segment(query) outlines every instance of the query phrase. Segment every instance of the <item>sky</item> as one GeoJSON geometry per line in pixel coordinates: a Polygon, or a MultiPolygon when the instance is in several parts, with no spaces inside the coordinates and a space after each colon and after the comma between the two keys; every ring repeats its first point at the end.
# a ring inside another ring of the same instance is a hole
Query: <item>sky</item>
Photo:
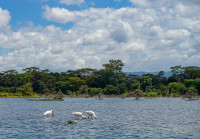
{"type": "Polygon", "coordinates": [[[39,67],[41,70],[48,69],[53,72],[64,72],[68,70],[74,70],[82,68],[86,68],[101,69],[103,64],[107,63],[111,59],[121,59],[125,65],[122,71],[129,72],[135,72],[144,71],[148,72],[159,71],[169,71],[171,67],[179,65],[186,66],[200,66],[200,0],[0,0],[0,72],[13,69],[19,71],[25,68],[32,67],[39,67]]]}

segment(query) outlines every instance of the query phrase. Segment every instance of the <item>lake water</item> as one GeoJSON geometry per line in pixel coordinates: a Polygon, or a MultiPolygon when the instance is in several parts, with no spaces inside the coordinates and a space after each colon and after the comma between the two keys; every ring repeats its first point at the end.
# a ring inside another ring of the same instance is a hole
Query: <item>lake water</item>
{"type": "Polygon", "coordinates": [[[188,101],[178,98],[170,98],[142,99],[137,101],[133,98],[128,98],[124,99],[118,98],[106,98],[103,100],[97,100],[94,98],[65,98],[65,101],[27,101],[27,99],[17,98],[0,98],[0,138],[17,138],[21,139],[26,138],[26,139],[37,138],[51,138],[55,139],[70,138],[78,139],[80,138],[113,139],[118,138],[122,139],[135,138],[160,138],[177,138],[184,139],[182,138],[200,139],[200,100],[192,101],[188,101]],[[98,118],[91,120],[79,120],[77,124],[66,124],[67,121],[75,118],[71,113],[77,111],[83,112],[84,116],[86,110],[94,110],[98,118]],[[44,117],[43,114],[45,111],[54,109],[55,117],[44,117]]]}

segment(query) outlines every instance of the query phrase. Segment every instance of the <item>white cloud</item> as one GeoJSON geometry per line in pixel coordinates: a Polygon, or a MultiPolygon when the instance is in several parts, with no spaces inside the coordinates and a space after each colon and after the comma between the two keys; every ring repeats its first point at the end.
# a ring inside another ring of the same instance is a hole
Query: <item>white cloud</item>
{"type": "Polygon", "coordinates": [[[47,20],[56,22],[61,23],[73,22],[77,20],[79,16],[79,12],[72,12],[66,9],[62,8],[61,9],[57,7],[53,8],[51,8],[48,6],[44,6],[43,8],[45,9],[45,13],[44,11],[43,15],[47,20]]]}
{"type": "Polygon", "coordinates": [[[10,14],[8,10],[3,10],[0,6],[0,30],[3,29],[9,29],[9,22],[11,18],[10,14]]]}
{"type": "MultiPolygon", "coordinates": [[[[144,4],[140,3],[135,7],[126,7],[118,9],[106,8],[96,9],[98,8],[92,8],[80,11],[70,11],[66,9],[57,7],[52,8],[48,6],[44,7],[45,11],[43,15],[47,20],[64,24],[68,22],[74,22],[74,26],[70,29],[68,31],[53,25],[37,28],[32,25],[28,28],[23,28],[15,32],[4,33],[0,31],[0,44],[1,48],[16,49],[0,57],[0,71],[7,69],[20,69],[32,66],[37,66],[43,69],[49,69],[53,71],[65,71],[69,69],[74,69],[86,67],[95,68],[102,68],[102,63],[107,63],[109,59],[120,59],[124,61],[125,64],[124,71],[150,71],[169,70],[170,66],[181,65],[199,65],[200,56],[199,58],[200,50],[199,46],[200,42],[200,18],[198,14],[192,10],[199,11],[200,7],[197,1],[193,0],[190,2],[184,1],[173,2],[174,6],[165,5],[166,1],[158,3],[159,6],[153,6],[149,1],[143,0],[144,4]]],[[[133,3],[137,1],[132,0],[133,3]]]]}
{"type": "Polygon", "coordinates": [[[83,1],[85,0],[60,0],[60,4],[61,3],[68,5],[79,5],[85,2],[83,1]]]}
{"type": "Polygon", "coordinates": [[[143,6],[148,6],[151,2],[147,0],[130,0],[130,3],[131,1],[134,5],[143,6]]]}

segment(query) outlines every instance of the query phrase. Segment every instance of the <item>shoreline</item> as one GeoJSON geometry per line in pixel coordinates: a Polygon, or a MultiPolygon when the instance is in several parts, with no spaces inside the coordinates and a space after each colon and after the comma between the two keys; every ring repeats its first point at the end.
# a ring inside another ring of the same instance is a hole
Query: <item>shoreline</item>
{"type": "MultiPolygon", "coordinates": [[[[50,100],[54,101],[58,99],[58,98],[56,99],[45,97],[45,95],[40,95],[36,93],[32,93],[28,95],[20,93],[6,93],[0,92],[0,98],[19,98],[36,99],[40,99],[46,101],[50,100]]],[[[98,100],[103,100],[105,98],[119,98],[123,99],[128,98],[136,98],[133,96],[128,96],[124,94],[118,95],[104,95],[100,96],[96,95],[94,96],[90,96],[86,94],[81,94],[83,95],[64,95],[62,98],[62,99],[67,98],[94,98],[98,100]]],[[[145,95],[139,98],[140,99],[142,98],[145,99],[164,98],[180,98],[187,99],[187,97],[184,98],[184,95],[179,95],[175,96],[171,95],[167,96],[145,96],[145,95]]],[[[194,97],[194,99],[200,99],[200,98],[199,94],[198,96],[194,97]]]]}
{"type": "MultiPolygon", "coordinates": [[[[134,97],[127,97],[123,98],[119,96],[107,96],[103,98],[100,99],[95,97],[87,97],[75,96],[77,97],[65,96],[67,97],[63,97],[63,99],[66,98],[84,98],[86,99],[93,98],[98,100],[102,100],[108,98],[119,98],[123,99],[130,98],[136,98],[134,97]]],[[[34,99],[38,99],[47,100],[45,101],[49,100],[53,100],[54,99],[50,99],[43,97],[38,97],[24,96],[22,97],[21,95],[20,97],[16,96],[8,96],[4,97],[0,96],[0,98],[21,98],[34,99]]],[[[167,97],[169,96],[158,96],[156,97],[142,97],[139,99],[147,99],[162,98],[183,98],[183,96],[175,97],[171,96],[167,97]]],[[[197,97],[196,98],[196,99],[200,99],[200,96],[199,96],[197,97]]]]}

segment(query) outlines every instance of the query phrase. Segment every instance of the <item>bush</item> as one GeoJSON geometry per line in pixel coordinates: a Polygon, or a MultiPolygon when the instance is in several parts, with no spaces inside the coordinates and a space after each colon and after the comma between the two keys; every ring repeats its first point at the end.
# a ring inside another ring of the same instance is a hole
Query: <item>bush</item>
{"type": "Polygon", "coordinates": [[[168,96],[169,94],[169,90],[167,86],[161,85],[160,86],[160,92],[161,90],[160,94],[163,96],[168,96]]]}
{"type": "Polygon", "coordinates": [[[187,90],[184,84],[180,84],[180,87],[179,85],[177,89],[178,93],[182,94],[186,94],[185,93],[187,90]]]}
{"type": "Polygon", "coordinates": [[[143,93],[141,90],[136,90],[134,91],[129,93],[129,96],[131,96],[136,98],[136,100],[140,99],[141,96],[142,98],[144,94],[143,93]]]}
{"type": "Polygon", "coordinates": [[[195,99],[198,95],[198,94],[193,91],[189,90],[190,91],[187,91],[185,95],[182,97],[188,99],[190,101],[195,99]]]}
{"type": "Polygon", "coordinates": [[[32,85],[31,83],[27,83],[23,85],[22,85],[19,90],[22,91],[20,92],[26,95],[28,95],[33,94],[33,90],[32,85]]]}
{"type": "Polygon", "coordinates": [[[169,96],[176,98],[174,97],[178,97],[182,95],[179,93],[171,93],[171,95],[169,96]]]}
{"type": "Polygon", "coordinates": [[[72,95],[74,93],[70,90],[67,90],[66,96],[67,95],[72,95]]]}
{"type": "Polygon", "coordinates": [[[101,88],[88,88],[88,93],[90,96],[94,96],[98,94],[99,93],[103,93],[103,89],[101,88]]]}
{"type": "Polygon", "coordinates": [[[0,88],[0,92],[3,92],[12,93],[14,88],[12,87],[3,87],[1,86],[0,88]]]}
{"type": "Polygon", "coordinates": [[[186,79],[185,78],[184,83],[186,86],[187,87],[195,86],[195,80],[193,79],[186,79]]]}
{"type": "Polygon", "coordinates": [[[171,83],[169,83],[170,89],[170,93],[176,93],[185,94],[185,93],[187,90],[184,84],[175,82],[171,83]]]}
{"type": "Polygon", "coordinates": [[[194,91],[192,92],[197,93],[197,89],[194,87],[189,87],[188,86],[187,91],[194,91]]]}
{"type": "Polygon", "coordinates": [[[131,90],[140,90],[141,86],[140,87],[140,82],[139,81],[135,81],[135,82],[131,84],[131,90]]]}
{"type": "Polygon", "coordinates": [[[147,92],[147,97],[157,97],[158,96],[158,92],[147,92]]]}
{"type": "Polygon", "coordinates": [[[35,93],[32,93],[28,95],[21,93],[14,93],[0,92],[0,97],[13,98],[40,98],[41,96],[35,93]]]}
{"type": "Polygon", "coordinates": [[[88,94],[88,86],[86,85],[82,85],[79,89],[80,94],[88,94]]]}
{"type": "Polygon", "coordinates": [[[113,85],[107,85],[105,89],[106,89],[106,90],[105,94],[109,94],[107,95],[114,94],[118,94],[119,90],[118,92],[118,88],[113,85]]]}
{"type": "Polygon", "coordinates": [[[104,96],[101,92],[97,94],[96,97],[97,99],[101,100],[105,97],[104,96]]]}
{"type": "Polygon", "coordinates": [[[117,86],[119,94],[125,93],[126,89],[126,84],[124,83],[120,83],[122,84],[118,84],[118,86],[117,86]]]}
{"type": "Polygon", "coordinates": [[[200,95],[200,78],[196,78],[195,81],[195,87],[200,95]]]}
{"type": "Polygon", "coordinates": [[[64,95],[60,89],[58,92],[48,93],[44,94],[46,95],[45,98],[58,100],[61,99],[62,100],[64,96],[64,95]]]}

